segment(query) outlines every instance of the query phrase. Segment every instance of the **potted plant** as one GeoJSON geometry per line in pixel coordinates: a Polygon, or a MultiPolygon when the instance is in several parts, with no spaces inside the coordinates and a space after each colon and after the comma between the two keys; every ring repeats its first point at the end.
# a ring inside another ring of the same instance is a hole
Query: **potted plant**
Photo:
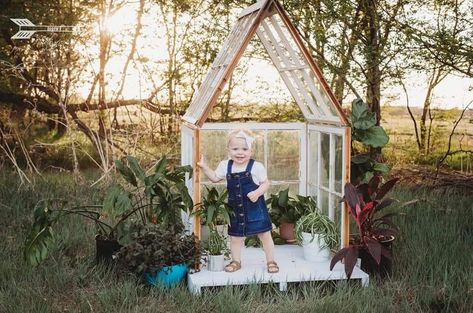
{"type": "Polygon", "coordinates": [[[200,248],[197,239],[194,235],[187,234],[183,231],[178,231],[174,228],[167,228],[157,225],[148,225],[144,227],[142,225],[133,235],[134,239],[132,243],[120,249],[116,256],[118,268],[123,272],[129,272],[137,275],[143,278],[151,285],[161,285],[165,287],[169,287],[173,286],[183,279],[188,271],[188,267],[197,264],[200,260],[200,248]]]}
{"type": "Polygon", "coordinates": [[[320,262],[328,260],[330,254],[330,250],[335,248],[339,242],[339,233],[333,221],[327,216],[323,214],[317,209],[315,201],[310,197],[304,197],[304,202],[309,204],[310,212],[304,215],[296,222],[295,231],[297,242],[302,245],[304,253],[304,258],[309,261],[320,262]]]}
{"type": "Polygon", "coordinates": [[[302,213],[296,203],[295,199],[289,196],[289,187],[287,189],[280,191],[276,194],[271,194],[268,198],[266,202],[269,207],[269,211],[272,222],[279,228],[280,233],[280,237],[288,243],[295,243],[294,226],[298,219],[301,217],[302,213]]]}
{"type": "Polygon", "coordinates": [[[145,171],[134,157],[128,155],[126,164],[119,160],[115,160],[116,167],[127,184],[116,184],[109,187],[101,205],[78,206],[67,208],[67,201],[55,199],[42,200],[38,202],[34,210],[33,223],[24,246],[24,257],[31,265],[38,265],[47,257],[50,246],[53,241],[53,226],[62,221],[64,217],[71,215],[79,216],[93,221],[97,225],[96,246],[96,258],[98,262],[103,259],[111,260],[111,253],[116,252],[121,246],[130,242],[130,225],[137,223],[143,224],[152,223],[158,223],[164,227],[171,227],[180,230],[184,228],[180,214],[181,210],[188,211],[193,207],[191,198],[185,185],[185,173],[192,174],[192,168],[188,166],[171,168],[165,156],[160,159],[151,171],[145,171]]]}
{"type": "Polygon", "coordinates": [[[361,258],[361,268],[365,271],[371,274],[378,273],[382,276],[390,273],[391,269],[391,244],[398,233],[398,229],[393,223],[391,218],[394,214],[382,214],[381,211],[392,204],[397,200],[390,198],[384,198],[387,193],[391,190],[398,180],[397,178],[392,179],[381,185],[381,177],[377,175],[372,177],[368,183],[361,184],[356,187],[349,183],[346,184],[344,190],[345,194],[343,199],[348,207],[350,215],[356,223],[358,232],[350,240],[350,244],[336,253],[332,259],[330,268],[332,269],[337,262],[344,260],[346,274],[349,279],[358,258],[361,258]]]}
{"type": "Polygon", "coordinates": [[[224,260],[225,256],[229,254],[229,250],[227,244],[225,236],[216,229],[211,229],[209,234],[209,238],[203,242],[203,248],[207,253],[208,260],[208,265],[207,269],[210,271],[224,271],[224,260]]]}
{"type": "Polygon", "coordinates": [[[195,205],[196,210],[192,214],[200,217],[202,225],[206,227],[201,230],[207,229],[206,237],[203,230],[201,233],[203,241],[209,239],[209,234],[214,230],[221,228],[219,231],[223,236],[224,231],[222,226],[226,225],[230,223],[230,215],[234,213],[227,201],[227,189],[220,193],[215,187],[208,188],[206,185],[207,194],[203,198],[201,203],[195,205]]]}

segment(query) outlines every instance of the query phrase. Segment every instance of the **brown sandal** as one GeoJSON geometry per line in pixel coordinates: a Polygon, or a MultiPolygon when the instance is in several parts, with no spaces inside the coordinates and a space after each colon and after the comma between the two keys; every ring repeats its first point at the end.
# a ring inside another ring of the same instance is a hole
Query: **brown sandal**
{"type": "Polygon", "coordinates": [[[233,260],[228,264],[227,264],[224,269],[226,273],[227,272],[231,273],[236,271],[240,269],[241,269],[241,263],[238,261],[233,260]]]}
{"type": "Polygon", "coordinates": [[[279,268],[277,263],[274,261],[270,261],[268,262],[267,263],[267,272],[271,274],[277,273],[279,272],[279,268]]]}

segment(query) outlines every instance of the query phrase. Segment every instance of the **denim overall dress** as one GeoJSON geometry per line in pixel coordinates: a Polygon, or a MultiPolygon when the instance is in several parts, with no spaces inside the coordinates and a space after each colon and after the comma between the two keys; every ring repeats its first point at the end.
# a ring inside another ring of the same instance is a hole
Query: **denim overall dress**
{"type": "Polygon", "coordinates": [[[263,195],[258,198],[254,204],[247,196],[248,193],[255,190],[259,187],[252,179],[251,170],[255,161],[251,158],[245,171],[236,173],[231,172],[233,160],[229,160],[226,174],[228,194],[228,201],[233,210],[233,213],[230,218],[230,226],[227,233],[232,236],[242,237],[262,233],[272,229],[272,225],[263,195]]]}

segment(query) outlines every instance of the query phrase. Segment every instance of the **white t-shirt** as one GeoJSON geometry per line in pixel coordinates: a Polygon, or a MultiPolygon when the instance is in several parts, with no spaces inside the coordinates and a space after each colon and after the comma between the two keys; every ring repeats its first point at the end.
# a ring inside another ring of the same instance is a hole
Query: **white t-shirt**
{"type": "MultiPolygon", "coordinates": [[[[267,173],[265,168],[263,164],[259,162],[255,161],[251,170],[252,178],[255,184],[259,185],[267,180],[267,173]]],[[[217,177],[222,179],[226,179],[227,170],[228,162],[230,160],[222,160],[218,165],[215,173],[217,177]]],[[[242,172],[246,170],[247,164],[243,166],[238,165],[233,163],[231,171],[233,173],[242,172]]]]}

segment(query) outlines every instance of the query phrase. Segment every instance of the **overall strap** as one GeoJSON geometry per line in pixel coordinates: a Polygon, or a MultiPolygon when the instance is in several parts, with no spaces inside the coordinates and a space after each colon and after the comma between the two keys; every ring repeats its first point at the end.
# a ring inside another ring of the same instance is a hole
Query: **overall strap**
{"type": "Polygon", "coordinates": [[[229,159],[227,165],[227,175],[231,174],[232,164],[233,166],[233,160],[229,159]]]}
{"type": "Polygon", "coordinates": [[[245,171],[250,172],[251,172],[251,170],[255,161],[254,159],[250,159],[247,165],[247,167],[245,171]]]}

